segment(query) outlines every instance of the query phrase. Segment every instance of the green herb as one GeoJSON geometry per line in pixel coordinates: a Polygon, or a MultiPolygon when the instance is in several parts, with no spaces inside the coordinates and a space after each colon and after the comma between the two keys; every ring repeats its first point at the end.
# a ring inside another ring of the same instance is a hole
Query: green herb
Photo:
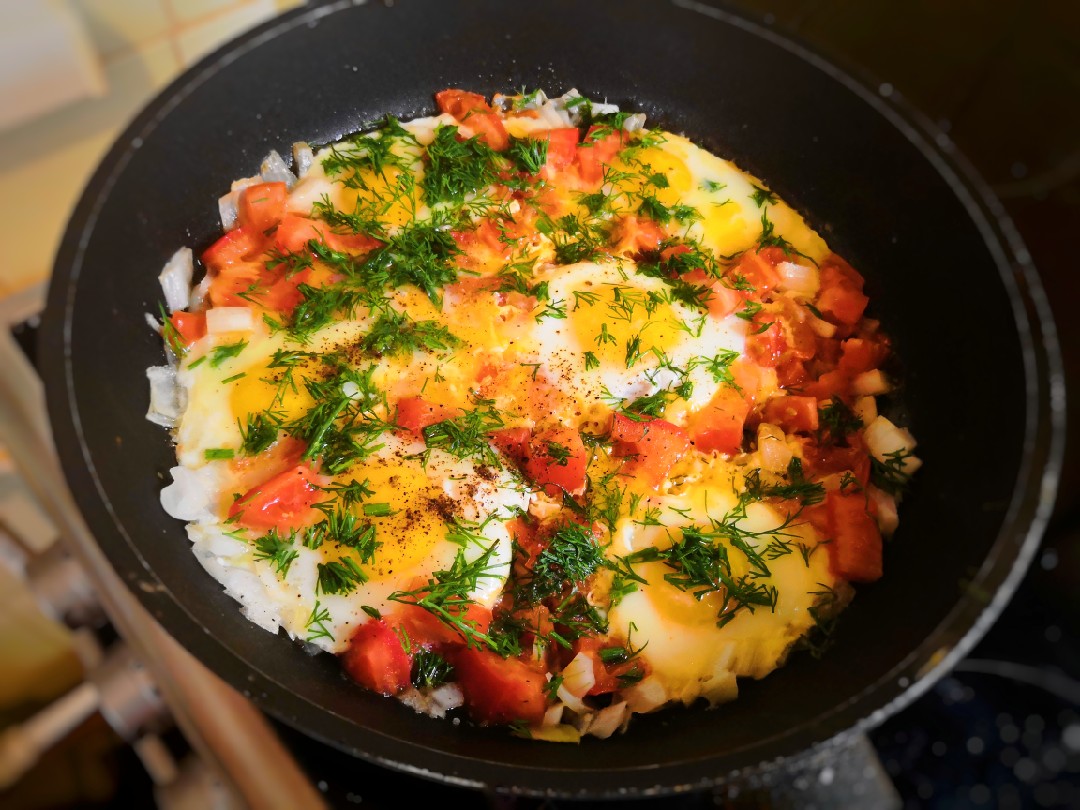
{"type": "Polygon", "coordinates": [[[450,681],[454,678],[455,670],[443,656],[433,650],[419,649],[413,656],[410,681],[415,688],[431,688],[450,681]]]}
{"type": "Polygon", "coordinates": [[[161,323],[161,335],[167,345],[178,359],[186,356],[187,350],[182,337],[176,328],[166,311],[164,305],[159,302],[158,306],[161,323]]]}
{"type": "Polygon", "coordinates": [[[364,515],[371,517],[385,517],[392,516],[396,512],[391,508],[389,503],[365,503],[362,509],[364,515]]]}
{"type": "Polygon", "coordinates": [[[528,174],[538,174],[546,163],[548,154],[549,140],[545,138],[512,138],[506,154],[514,164],[518,171],[528,174]]]}
{"type": "Polygon", "coordinates": [[[230,448],[209,448],[204,451],[204,458],[207,460],[225,460],[232,459],[235,455],[235,451],[230,448]]]}
{"type": "Polygon", "coordinates": [[[775,204],[777,199],[774,193],[762,187],[752,184],[753,192],[750,197],[759,209],[768,204],[775,204]]]}
{"type": "Polygon", "coordinates": [[[363,350],[378,356],[391,356],[407,354],[417,351],[442,352],[458,347],[461,341],[444,326],[435,321],[415,321],[406,314],[392,309],[388,309],[381,313],[369,333],[362,338],[359,344],[363,350]]]}
{"type": "Polygon", "coordinates": [[[252,414],[248,414],[246,428],[238,422],[242,438],[241,451],[246,456],[255,456],[265,451],[277,440],[280,421],[272,412],[259,412],[252,414]]]}
{"type": "Polygon", "coordinates": [[[529,604],[536,604],[548,597],[557,595],[585,580],[593,574],[602,561],[603,554],[590,531],[577,523],[566,523],[553,533],[546,546],[537,556],[529,575],[521,582],[515,596],[529,604]]]}
{"type": "Polygon", "coordinates": [[[435,131],[435,137],[427,147],[425,154],[426,168],[422,184],[427,201],[432,205],[448,202],[462,203],[467,195],[477,192],[495,183],[500,179],[496,159],[497,153],[477,136],[459,141],[459,129],[455,126],[439,126],[435,131]]]}
{"type": "Polygon", "coordinates": [[[216,368],[220,366],[225,360],[236,356],[248,345],[248,341],[241,340],[235,343],[222,345],[214,347],[210,353],[210,366],[216,368]]]}
{"type": "Polygon", "coordinates": [[[367,577],[353,558],[344,555],[340,560],[327,563],[319,563],[317,567],[318,581],[316,592],[326,594],[346,594],[351,593],[361,584],[367,581],[367,577]]]}
{"type": "Polygon", "coordinates": [[[441,421],[423,428],[422,434],[429,450],[440,449],[458,458],[476,458],[479,463],[497,468],[502,466],[497,451],[492,447],[487,435],[504,426],[504,421],[501,413],[493,407],[493,400],[476,399],[476,403],[478,407],[457,417],[441,421]]]}
{"type": "Polygon", "coordinates": [[[886,492],[895,495],[901,495],[909,485],[911,476],[907,471],[908,460],[914,456],[907,448],[903,448],[886,454],[883,460],[871,455],[871,480],[874,485],[886,492]]]}
{"type": "Polygon", "coordinates": [[[325,627],[326,623],[331,621],[332,617],[327,609],[321,606],[320,602],[316,600],[315,604],[307,620],[305,629],[307,630],[306,641],[311,642],[320,639],[334,640],[334,635],[325,627]]]}
{"type": "Polygon", "coordinates": [[[255,551],[252,557],[258,561],[267,561],[282,580],[286,577],[292,564],[298,556],[298,552],[295,548],[293,535],[286,537],[281,536],[276,529],[271,529],[267,534],[255,540],[255,551]]]}

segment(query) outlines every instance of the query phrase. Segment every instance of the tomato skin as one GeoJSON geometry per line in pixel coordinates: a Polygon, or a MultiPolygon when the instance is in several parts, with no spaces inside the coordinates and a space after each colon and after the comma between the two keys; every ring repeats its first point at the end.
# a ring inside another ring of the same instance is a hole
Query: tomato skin
{"type": "Polygon", "coordinates": [[[454,652],[451,659],[471,717],[477,722],[486,725],[499,725],[517,722],[536,724],[542,720],[547,707],[545,688],[547,682],[543,674],[519,659],[514,658],[504,659],[496,653],[488,650],[465,647],[454,652]]]}
{"type": "Polygon", "coordinates": [[[594,125],[588,131],[583,141],[577,147],[577,158],[579,175],[584,182],[591,185],[599,184],[603,178],[604,166],[611,162],[624,143],[625,135],[622,130],[612,131],[597,139],[596,132],[602,128],[594,125]]]}
{"type": "Polygon", "coordinates": [[[505,151],[509,145],[509,138],[501,119],[493,110],[484,97],[478,94],[457,89],[446,89],[435,94],[436,103],[441,111],[452,116],[496,151],[505,151]]]}
{"type": "Polygon", "coordinates": [[[685,430],[661,419],[653,419],[637,422],[617,413],[613,416],[612,437],[615,441],[612,453],[615,457],[626,458],[623,469],[655,489],[666,479],[671,469],[690,446],[690,438],[685,430]],[[627,437],[620,439],[615,436],[627,437]]]}
{"type": "Polygon", "coordinates": [[[348,674],[361,685],[377,693],[387,696],[395,695],[410,685],[412,661],[403,648],[399,637],[386,621],[370,619],[358,628],[350,640],[349,646],[342,655],[343,665],[348,674]]]}
{"type": "Polygon", "coordinates": [[[205,313],[193,313],[182,310],[174,311],[168,318],[180,338],[183,347],[189,347],[207,333],[205,313]]]}
{"type": "Polygon", "coordinates": [[[887,344],[865,338],[851,338],[841,342],[841,356],[839,362],[840,369],[854,375],[878,368],[888,356],[889,348],[887,344]]]}
{"type": "Polygon", "coordinates": [[[350,254],[365,254],[383,243],[365,234],[335,234],[324,222],[287,213],[281,218],[274,236],[274,248],[283,253],[306,253],[309,241],[321,242],[331,249],[350,254]]]}
{"type": "Polygon", "coordinates": [[[278,474],[250,490],[231,505],[228,518],[234,519],[237,525],[260,531],[276,530],[280,534],[287,535],[293,530],[312,525],[322,520],[323,513],[311,506],[323,496],[319,486],[325,485],[329,479],[316,473],[304,462],[278,474]]]}
{"type": "Polygon", "coordinates": [[[284,182],[269,182],[256,184],[243,189],[240,193],[237,207],[239,224],[241,228],[265,233],[276,225],[284,214],[288,191],[284,182]]]}
{"type": "Polygon", "coordinates": [[[420,397],[406,397],[399,400],[397,404],[397,413],[395,421],[399,428],[411,432],[421,439],[423,428],[454,417],[460,414],[460,410],[445,405],[433,403],[420,397]]]}
{"type": "Polygon", "coordinates": [[[568,427],[556,426],[533,434],[529,441],[524,469],[525,475],[534,483],[542,487],[552,496],[558,496],[560,489],[572,495],[580,494],[585,488],[588,453],[577,431],[568,427]],[[559,458],[551,454],[549,445],[559,445],[565,450],[566,458],[559,458]]]}
{"type": "Polygon", "coordinates": [[[525,464],[529,453],[529,443],[532,433],[531,429],[525,427],[507,428],[498,430],[491,434],[491,443],[516,464],[520,466],[525,464]]]}
{"type": "Polygon", "coordinates": [[[829,557],[830,570],[836,576],[855,582],[871,582],[881,578],[883,571],[882,553],[883,547],[882,539],[876,520],[870,515],[866,497],[863,493],[832,491],[827,494],[825,505],[828,518],[829,535],[833,541],[826,546],[829,557]]]}
{"type": "Polygon", "coordinates": [[[779,262],[784,260],[783,251],[778,248],[764,248],[756,251],[750,250],[743,253],[732,272],[743,277],[755,290],[754,296],[759,298],[769,293],[779,284],[780,278],[779,274],[775,268],[779,262]]]}
{"type": "Polygon", "coordinates": [[[687,428],[695,448],[706,453],[715,451],[724,454],[735,454],[742,450],[744,425],[751,408],[745,397],[733,388],[725,386],[718,390],[709,404],[689,417],[687,428]]]}
{"type": "Polygon", "coordinates": [[[834,254],[826,258],[820,266],[821,287],[817,301],[817,307],[826,319],[836,324],[850,328],[859,322],[868,303],[868,298],[862,292],[864,283],[862,276],[844,260],[834,254]]]}
{"type": "Polygon", "coordinates": [[[667,235],[662,227],[650,218],[630,215],[624,217],[618,221],[612,235],[612,240],[615,252],[631,255],[647,251],[656,251],[667,235]]]}
{"type": "Polygon", "coordinates": [[[252,231],[241,227],[228,231],[201,254],[201,259],[204,264],[213,275],[232,265],[243,262],[256,254],[261,252],[265,241],[262,234],[256,231],[252,231]]]}
{"type": "Polygon", "coordinates": [[[540,132],[531,133],[528,137],[546,140],[548,144],[545,168],[549,173],[554,174],[574,163],[577,153],[578,140],[579,134],[577,128],[571,127],[569,128],[558,128],[540,132]]]}
{"type": "Polygon", "coordinates": [[[765,405],[763,416],[764,421],[778,426],[790,433],[810,433],[818,430],[819,420],[818,403],[816,397],[800,396],[787,396],[773,398],[765,405]]]}
{"type": "Polygon", "coordinates": [[[747,356],[759,365],[766,367],[774,368],[780,365],[787,345],[782,324],[777,320],[762,331],[757,331],[765,324],[759,324],[755,321],[751,325],[752,333],[747,335],[745,344],[747,356]]]}

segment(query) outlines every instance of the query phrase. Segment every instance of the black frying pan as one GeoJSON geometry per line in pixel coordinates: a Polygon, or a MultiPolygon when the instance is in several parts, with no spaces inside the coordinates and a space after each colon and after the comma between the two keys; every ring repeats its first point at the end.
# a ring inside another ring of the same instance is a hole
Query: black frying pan
{"type": "Polygon", "coordinates": [[[529,2],[402,0],[391,6],[342,3],[295,11],[244,36],[188,71],[138,116],[103,161],[72,217],[57,259],[40,347],[53,427],[71,486],[105,552],[145,606],[196,656],[272,714],[319,739],[377,763],[459,783],[532,793],[612,796],[708,785],[835,737],[858,733],[914,698],[966,651],[1001,609],[1030,559],[1051,506],[1060,458],[1061,374],[1051,321],[1037,278],[1014,232],[982,185],[959,165],[947,142],[934,143],[892,100],[864,87],[799,45],[723,11],[686,2],[529,2]],[[558,93],[571,87],[649,114],[651,122],[681,132],[754,173],[800,210],[866,278],[873,310],[894,338],[905,382],[899,419],[914,430],[925,465],[902,509],[902,527],[886,551],[886,578],[862,589],[839,623],[834,646],[820,661],[801,653],[766,680],[744,684],[739,700],[716,711],[672,711],[636,719],[627,734],[572,746],[530,743],[496,731],[432,720],[353,686],[331,656],[313,657],[250,624],[197,564],[181,526],[160,509],[157,496],[174,455],[165,432],[143,419],[148,399],[143,369],[162,362],[161,344],[142,319],[161,297],[155,275],[177,246],[205,247],[219,230],[215,201],[233,178],[251,174],[269,148],[287,155],[292,141],[328,142],[390,112],[402,118],[433,112],[432,92],[450,85],[486,93],[538,87],[558,93]]]}

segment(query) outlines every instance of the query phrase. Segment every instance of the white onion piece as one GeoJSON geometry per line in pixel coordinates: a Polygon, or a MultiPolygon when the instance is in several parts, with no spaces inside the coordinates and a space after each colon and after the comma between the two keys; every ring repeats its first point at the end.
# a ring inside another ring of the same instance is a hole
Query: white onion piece
{"type": "Polygon", "coordinates": [[[855,401],[852,410],[864,425],[869,425],[878,415],[876,400],[874,396],[860,396],[855,401]]]}
{"type": "Polygon", "coordinates": [[[786,471],[793,455],[792,451],[788,445],[784,431],[775,425],[763,423],[758,428],[757,445],[762,467],[771,472],[781,473],[786,471]]]}
{"type": "Polygon", "coordinates": [[[198,311],[202,309],[208,295],[211,283],[211,279],[209,275],[205,275],[197,285],[191,290],[190,305],[191,311],[198,311]]]}
{"type": "Polygon", "coordinates": [[[233,229],[237,222],[238,216],[238,205],[239,191],[232,191],[220,197],[218,201],[219,216],[223,230],[227,231],[233,229]]]}
{"type": "Polygon", "coordinates": [[[173,467],[170,471],[174,482],[162,489],[160,495],[160,501],[163,508],[171,517],[185,521],[209,521],[214,519],[211,509],[215,499],[218,483],[217,462],[211,462],[198,469],[191,469],[181,466],[173,467]]]}
{"type": "Polygon", "coordinates": [[[262,177],[258,175],[242,178],[233,181],[230,187],[232,192],[238,192],[246,188],[257,184],[263,181],[262,177]]]}
{"type": "Polygon", "coordinates": [[[595,674],[592,657],[580,651],[563,669],[561,674],[563,679],[560,691],[567,690],[573,695],[580,697],[584,696],[595,684],[595,674]]]}
{"type": "Polygon", "coordinates": [[[886,377],[878,368],[858,374],[852,381],[852,391],[856,394],[862,396],[874,396],[886,393],[890,390],[890,386],[886,377]]]}
{"type": "Polygon", "coordinates": [[[284,182],[287,188],[291,189],[297,180],[296,176],[289,169],[280,155],[275,150],[271,150],[261,163],[260,174],[263,182],[284,182]]]}
{"type": "Polygon", "coordinates": [[[555,726],[561,723],[565,705],[557,702],[547,709],[541,724],[543,726],[555,726]]]}
{"type": "Polygon", "coordinates": [[[538,108],[539,118],[536,120],[549,128],[564,128],[572,125],[571,117],[566,110],[558,107],[553,101],[538,108]]]}
{"type": "Polygon", "coordinates": [[[818,337],[829,338],[834,336],[836,332],[836,326],[822,319],[818,318],[808,311],[807,322],[818,337]]]}
{"type": "Polygon", "coordinates": [[[295,170],[298,178],[303,177],[310,168],[314,161],[314,154],[310,145],[305,142],[295,142],[292,147],[295,170]]]}
{"type": "Polygon", "coordinates": [[[597,712],[585,731],[588,735],[604,739],[609,737],[622,726],[627,719],[630,712],[628,704],[624,702],[620,702],[611,705],[597,712]]]}
{"type": "Polygon", "coordinates": [[[807,298],[814,298],[820,287],[818,268],[791,262],[780,262],[776,268],[780,277],[779,289],[787,291],[797,296],[807,298]]]}
{"type": "Polygon", "coordinates": [[[255,320],[252,308],[248,307],[214,307],[206,312],[207,334],[216,335],[235,332],[249,332],[255,329],[255,320]]]}
{"type": "Polygon", "coordinates": [[[182,248],[177,250],[165,265],[158,277],[168,307],[171,312],[185,309],[189,306],[192,281],[194,267],[192,251],[188,248],[182,248]]]}
{"type": "Polygon", "coordinates": [[[899,524],[896,497],[870,484],[866,489],[869,498],[874,504],[876,508],[876,515],[879,529],[884,536],[889,536],[894,533],[899,524]]]}
{"type": "Polygon", "coordinates": [[[182,414],[176,376],[176,370],[171,366],[149,367],[146,372],[150,387],[150,402],[146,419],[156,424],[166,427],[174,427],[182,414]]]}
{"type": "Polygon", "coordinates": [[[444,718],[450,709],[459,708],[464,703],[463,694],[457,684],[443,684],[426,694],[415,689],[410,688],[401,694],[400,698],[403,703],[419,713],[438,718],[444,718]]]}
{"type": "Polygon", "coordinates": [[[633,712],[644,713],[656,710],[668,702],[669,696],[663,684],[655,678],[648,677],[624,691],[624,695],[627,700],[627,704],[633,712]]]}
{"type": "Polygon", "coordinates": [[[626,118],[623,124],[624,131],[629,132],[633,132],[638,131],[644,128],[646,120],[646,115],[643,113],[634,113],[626,118]]]}
{"type": "Polygon", "coordinates": [[[879,415],[864,430],[863,439],[868,449],[875,458],[882,462],[888,461],[890,456],[906,455],[901,466],[903,473],[910,475],[921,466],[921,460],[909,454],[916,447],[916,441],[909,431],[894,424],[884,416],[879,415]]]}

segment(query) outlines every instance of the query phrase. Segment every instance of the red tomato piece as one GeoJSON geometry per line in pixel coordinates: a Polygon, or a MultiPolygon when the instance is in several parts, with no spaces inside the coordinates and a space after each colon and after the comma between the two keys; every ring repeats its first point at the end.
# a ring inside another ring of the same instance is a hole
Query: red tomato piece
{"type": "Polygon", "coordinates": [[[265,240],[261,232],[253,231],[243,228],[237,228],[227,232],[202,253],[201,260],[213,274],[231,265],[243,262],[262,251],[265,240]]]}
{"type": "Polygon", "coordinates": [[[509,137],[500,117],[481,95],[457,89],[446,89],[435,94],[436,102],[440,110],[451,115],[496,151],[504,151],[509,145],[509,137]]]}
{"type": "Polygon", "coordinates": [[[878,368],[888,356],[889,348],[887,344],[865,338],[850,338],[842,342],[839,368],[853,375],[878,368]]]}
{"type": "Polygon", "coordinates": [[[557,426],[535,433],[529,440],[524,472],[529,479],[553,496],[558,495],[560,488],[573,496],[584,492],[588,453],[577,431],[569,427],[557,426]]]}
{"type": "Polygon", "coordinates": [[[545,689],[547,682],[543,674],[519,659],[514,658],[504,659],[493,651],[466,647],[455,651],[452,659],[469,713],[474,720],[485,725],[496,725],[520,722],[537,725],[542,719],[547,707],[545,689]]]}
{"type": "Polygon", "coordinates": [[[584,636],[574,641],[573,653],[585,653],[593,662],[594,685],[588,690],[587,695],[599,695],[614,692],[624,685],[620,680],[620,676],[633,672],[639,677],[647,673],[645,660],[639,658],[619,663],[605,664],[601,656],[601,650],[617,648],[617,644],[607,638],[584,636]]]}
{"type": "Polygon", "coordinates": [[[821,446],[811,441],[803,444],[803,460],[811,476],[817,478],[832,474],[851,473],[861,486],[867,486],[870,474],[870,457],[859,439],[856,435],[849,435],[846,446],[825,445],[821,446]]]}
{"type": "Polygon", "coordinates": [[[365,254],[383,243],[365,234],[336,234],[322,221],[290,214],[286,214],[281,220],[274,235],[274,247],[282,253],[307,253],[308,242],[312,240],[319,242],[336,251],[353,254],[365,254]]]}
{"type": "Polygon", "coordinates": [[[862,493],[848,493],[833,491],[827,494],[826,505],[831,542],[827,545],[831,572],[835,575],[851,581],[862,582],[871,582],[880,578],[883,572],[882,553],[883,548],[882,539],[876,520],[869,512],[866,496],[862,493]]]}
{"type": "Polygon", "coordinates": [[[821,286],[817,301],[817,308],[827,319],[839,325],[853,327],[862,317],[869,299],[863,293],[863,278],[847,262],[835,255],[830,255],[820,266],[821,286]]]}
{"type": "Polygon", "coordinates": [[[579,134],[577,128],[572,127],[568,128],[560,128],[529,134],[531,138],[547,140],[548,144],[545,168],[553,174],[571,165],[576,158],[579,134]]]}
{"type": "Polygon", "coordinates": [[[294,467],[278,474],[250,490],[232,504],[228,514],[240,526],[261,531],[277,530],[280,534],[287,535],[293,530],[312,525],[322,520],[323,513],[311,506],[321,499],[322,493],[319,487],[326,484],[329,479],[316,473],[304,462],[294,467]]]}
{"type": "Polygon", "coordinates": [[[708,405],[691,415],[688,420],[688,431],[696,449],[706,453],[715,451],[725,454],[735,454],[742,450],[744,424],[751,408],[744,396],[730,386],[724,386],[718,390],[708,405]]]}
{"type": "Polygon", "coordinates": [[[251,302],[242,296],[265,290],[268,284],[273,283],[273,275],[268,276],[262,264],[254,262],[240,262],[222,266],[217,269],[212,269],[209,293],[210,302],[214,306],[249,306],[251,302]]]}
{"type": "Polygon", "coordinates": [[[779,261],[785,261],[783,251],[778,248],[765,248],[757,251],[749,250],[743,253],[732,272],[737,275],[742,276],[754,289],[756,297],[760,298],[776,287],[780,280],[779,274],[775,268],[779,261]]]}
{"type": "Polygon", "coordinates": [[[823,373],[814,381],[806,383],[802,386],[803,393],[821,399],[841,398],[845,400],[850,399],[852,375],[845,371],[837,369],[823,373]]]}
{"type": "Polygon", "coordinates": [[[589,184],[597,184],[602,181],[605,165],[609,164],[624,144],[625,134],[622,130],[609,130],[597,138],[598,132],[603,128],[593,125],[577,148],[577,157],[579,174],[583,181],[589,184]]]}
{"type": "Polygon", "coordinates": [[[444,405],[430,402],[420,397],[406,397],[398,400],[397,407],[396,425],[403,430],[412,431],[418,438],[422,438],[422,429],[460,414],[459,409],[444,405]]]}
{"type": "Polygon", "coordinates": [[[648,419],[633,419],[617,412],[613,414],[610,436],[612,443],[627,442],[637,442],[643,439],[647,431],[648,419]]]}
{"type": "Polygon", "coordinates": [[[249,186],[240,192],[238,203],[238,222],[241,228],[265,233],[276,225],[284,214],[287,197],[287,190],[284,182],[269,182],[249,186]]]}
{"type": "Polygon", "coordinates": [[[789,432],[797,432],[808,433],[817,431],[819,422],[818,405],[816,397],[800,396],[785,396],[772,399],[765,405],[763,416],[764,421],[778,426],[789,432]]]}
{"type": "Polygon", "coordinates": [[[178,335],[183,346],[188,347],[207,333],[205,313],[195,313],[179,310],[169,315],[169,320],[178,335]]]}
{"type": "Polygon", "coordinates": [[[627,459],[623,466],[624,471],[644,481],[652,488],[658,487],[667,477],[671,469],[690,446],[690,438],[685,430],[662,419],[644,420],[636,423],[616,413],[613,422],[612,436],[618,435],[637,437],[632,439],[616,440],[612,452],[615,457],[622,457],[627,459]]]}
{"type": "Polygon", "coordinates": [[[667,235],[661,226],[649,217],[624,216],[617,222],[612,233],[612,241],[615,252],[632,255],[646,251],[656,251],[667,235]]]}
{"type": "Polygon", "coordinates": [[[524,427],[500,429],[491,434],[491,443],[516,464],[520,466],[525,464],[529,450],[529,442],[532,432],[529,428],[524,427]]]}
{"type": "Polygon", "coordinates": [[[361,685],[373,691],[386,696],[395,695],[410,685],[412,661],[403,648],[400,638],[386,621],[370,619],[359,627],[350,640],[349,646],[342,655],[343,665],[348,674],[361,685]]]}
{"type": "Polygon", "coordinates": [[[770,325],[759,324],[755,321],[751,323],[751,333],[747,335],[745,344],[747,356],[760,366],[772,368],[780,364],[787,346],[783,326],[779,320],[774,320],[770,325]]]}

